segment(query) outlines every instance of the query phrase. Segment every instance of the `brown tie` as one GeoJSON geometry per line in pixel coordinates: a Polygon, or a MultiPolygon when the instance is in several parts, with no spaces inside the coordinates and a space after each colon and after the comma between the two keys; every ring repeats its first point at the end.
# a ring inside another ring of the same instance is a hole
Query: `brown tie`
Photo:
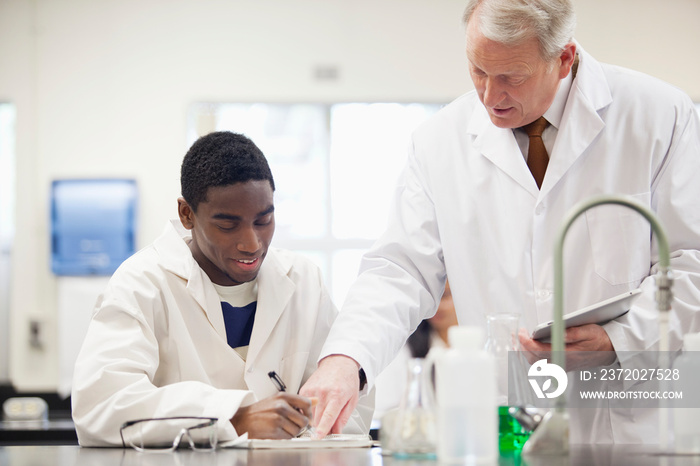
{"type": "MultiPolygon", "coordinates": [[[[537,184],[540,189],[547,167],[549,158],[542,139],[542,134],[545,129],[550,123],[542,116],[533,122],[521,128],[529,135],[529,146],[528,151],[527,164],[537,184]]],[[[579,58],[576,54],[572,69],[572,77],[575,79],[579,64],[579,58]]]]}
{"type": "Polygon", "coordinates": [[[543,116],[533,122],[523,127],[529,138],[529,144],[527,160],[527,164],[537,184],[540,189],[543,180],[549,159],[542,138],[542,133],[549,123],[543,116]]]}

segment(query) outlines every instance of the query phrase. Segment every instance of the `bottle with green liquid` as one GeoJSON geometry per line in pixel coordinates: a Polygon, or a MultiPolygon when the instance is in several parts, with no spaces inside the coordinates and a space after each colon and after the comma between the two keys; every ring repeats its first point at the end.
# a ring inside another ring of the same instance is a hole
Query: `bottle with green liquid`
{"type": "Polygon", "coordinates": [[[528,439],[531,433],[521,426],[519,422],[509,413],[509,406],[498,406],[499,432],[499,452],[520,452],[525,443],[528,439]]]}
{"type": "Polygon", "coordinates": [[[523,405],[526,401],[526,393],[520,389],[524,380],[509,380],[509,375],[516,377],[526,377],[525,373],[521,375],[523,364],[519,364],[522,353],[518,337],[519,315],[510,313],[495,313],[487,316],[487,338],[485,349],[495,357],[496,365],[498,396],[499,443],[499,452],[504,453],[520,452],[524,444],[530,436],[530,432],[521,426],[519,422],[508,412],[511,405],[523,405]],[[509,393],[509,388],[514,393],[509,393]]]}

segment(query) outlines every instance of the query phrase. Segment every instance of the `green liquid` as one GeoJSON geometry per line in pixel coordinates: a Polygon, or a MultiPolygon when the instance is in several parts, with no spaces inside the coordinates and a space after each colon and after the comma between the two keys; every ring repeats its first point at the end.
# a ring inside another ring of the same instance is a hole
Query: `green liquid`
{"type": "Polygon", "coordinates": [[[509,406],[498,406],[499,426],[499,452],[517,452],[521,451],[523,446],[528,439],[531,433],[527,431],[519,424],[517,420],[508,413],[509,406]]]}

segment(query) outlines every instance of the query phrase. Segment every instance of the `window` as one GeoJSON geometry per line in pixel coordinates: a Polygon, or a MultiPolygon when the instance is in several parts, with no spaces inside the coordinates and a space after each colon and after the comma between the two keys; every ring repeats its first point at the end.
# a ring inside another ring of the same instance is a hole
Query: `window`
{"type": "Polygon", "coordinates": [[[9,336],[8,332],[9,322],[10,255],[11,247],[14,234],[15,188],[15,105],[0,102],[0,356],[0,384],[9,379],[8,359],[9,351],[9,336]]]}
{"type": "Polygon", "coordinates": [[[193,143],[199,135],[214,131],[228,130],[245,134],[259,146],[268,159],[275,178],[276,230],[273,245],[299,252],[311,258],[320,266],[335,303],[340,306],[350,285],[356,276],[361,256],[384,230],[390,202],[397,177],[404,166],[410,134],[415,127],[440,108],[441,104],[401,103],[275,104],[203,103],[192,105],[188,117],[188,143],[193,143]]]}

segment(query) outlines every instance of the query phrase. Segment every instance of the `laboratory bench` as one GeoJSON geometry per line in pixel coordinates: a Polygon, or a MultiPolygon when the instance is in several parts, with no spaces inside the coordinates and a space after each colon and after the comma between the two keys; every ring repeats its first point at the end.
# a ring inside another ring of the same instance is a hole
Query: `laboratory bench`
{"type": "MultiPolygon", "coordinates": [[[[0,421],[0,447],[20,445],[78,445],[78,440],[73,421],[69,418],[61,418],[45,421],[0,421]]],[[[0,466],[5,463],[0,462],[0,466]]]]}
{"type": "MultiPolygon", "coordinates": [[[[132,449],[112,448],[82,448],[78,446],[25,446],[0,447],[0,466],[80,466],[89,465],[112,466],[134,465],[153,466],[169,465],[188,466],[380,466],[437,466],[439,462],[431,460],[395,459],[389,456],[383,456],[380,448],[367,448],[268,450],[219,449],[212,452],[197,452],[190,450],[181,450],[171,453],[140,453],[132,449]]],[[[700,465],[700,456],[661,456],[641,445],[572,445],[569,457],[526,456],[501,457],[497,465],[510,466],[668,466],[700,465]]]]}

